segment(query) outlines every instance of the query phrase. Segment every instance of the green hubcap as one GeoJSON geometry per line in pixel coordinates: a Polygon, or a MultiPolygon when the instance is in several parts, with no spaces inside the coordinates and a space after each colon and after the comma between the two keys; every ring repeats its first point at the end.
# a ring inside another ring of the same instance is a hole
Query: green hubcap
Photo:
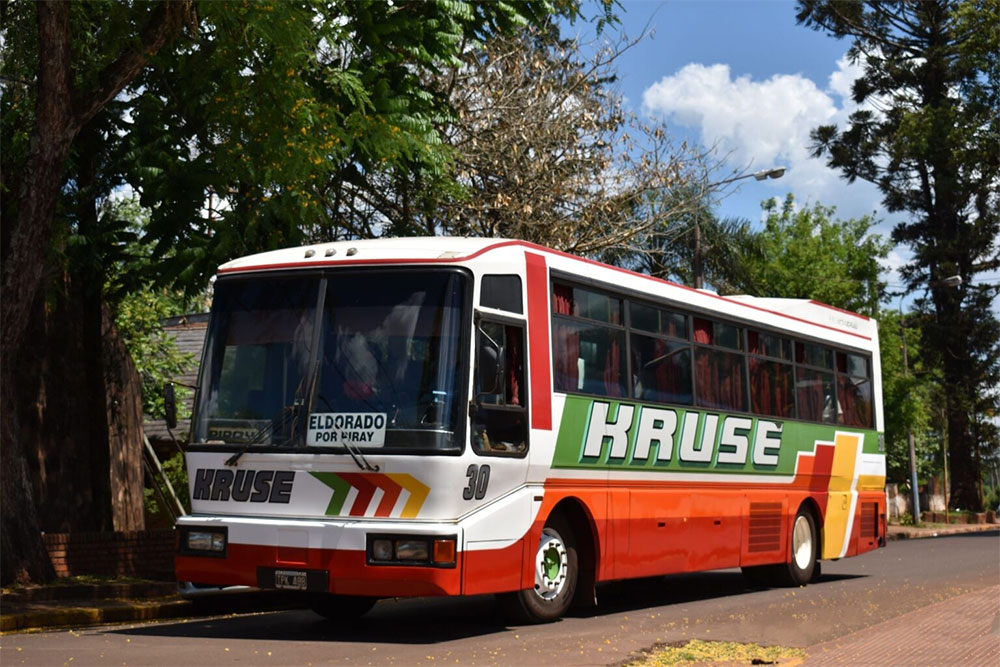
{"type": "Polygon", "coordinates": [[[544,555],[544,567],[546,576],[550,579],[555,579],[559,575],[560,567],[560,555],[557,549],[547,549],[544,555]]]}
{"type": "Polygon", "coordinates": [[[543,531],[537,552],[535,556],[535,585],[534,590],[539,597],[546,601],[555,599],[566,586],[568,571],[568,556],[566,548],[557,532],[547,526],[543,531]]]}

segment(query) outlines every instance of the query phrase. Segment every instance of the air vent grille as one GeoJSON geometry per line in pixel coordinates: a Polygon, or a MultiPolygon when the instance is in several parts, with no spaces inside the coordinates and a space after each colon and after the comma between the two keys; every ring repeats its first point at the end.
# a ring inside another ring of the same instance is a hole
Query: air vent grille
{"type": "Polygon", "coordinates": [[[750,553],[776,551],[781,550],[782,503],[750,503],[749,530],[749,540],[748,549],[750,553]]]}
{"type": "Polygon", "coordinates": [[[873,538],[877,537],[878,531],[878,523],[879,519],[877,502],[866,502],[861,504],[860,531],[861,538],[873,538]]]}

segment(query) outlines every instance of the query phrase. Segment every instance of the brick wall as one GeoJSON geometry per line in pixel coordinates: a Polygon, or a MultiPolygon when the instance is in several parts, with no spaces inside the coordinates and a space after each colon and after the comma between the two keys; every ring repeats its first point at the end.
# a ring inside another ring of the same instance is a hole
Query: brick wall
{"type": "Polygon", "coordinates": [[[170,530],[158,531],[133,531],[117,532],[44,534],[43,539],[57,575],[61,577],[83,575],[133,576],[157,579],[173,579],[174,533],[170,530]]]}

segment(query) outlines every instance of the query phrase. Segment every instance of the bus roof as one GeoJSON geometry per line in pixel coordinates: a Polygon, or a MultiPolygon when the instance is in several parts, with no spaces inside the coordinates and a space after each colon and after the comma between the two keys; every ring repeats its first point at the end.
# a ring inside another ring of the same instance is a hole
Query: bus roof
{"type": "MultiPolygon", "coordinates": [[[[272,251],[248,256],[230,261],[219,268],[220,274],[293,269],[316,268],[323,266],[350,265],[463,262],[493,250],[526,250],[554,256],[554,268],[559,268],[568,260],[597,268],[580,274],[583,281],[609,282],[616,275],[645,292],[654,290],[650,281],[684,293],[684,301],[693,305],[701,302],[706,311],[724,311],[731,316],[752,319],[754,313],[774,315],[871,341],[876,340],[875,323],[865,316],[811,300],[761,297],[746,295],[723,296],[704,290],[699,290],[524,241],[496,238],[475,238],[436,236],[368,239],[332,242],[272,251]],[[613,272],[602,278],[603,271],[613,272]]],[[[671,294],[672,299],[678,300],[680,294],[671,294]]]]}

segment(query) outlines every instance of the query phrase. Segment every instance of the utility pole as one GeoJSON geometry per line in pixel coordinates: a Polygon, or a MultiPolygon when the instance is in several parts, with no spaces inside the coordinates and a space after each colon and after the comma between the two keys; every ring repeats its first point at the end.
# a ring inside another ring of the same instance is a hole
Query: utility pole
{"type": "MultiPolygon", "coordinates": [[[[914,525],[919,525],[921,521],[920,514],[919,492],[918,488],[914,440],[912,430],[912,426],[908,422],[907,427],[907,438],[908,446],[913,519],[914,525]]],[[[905,324],[900,301],[900,309],[899,307],[902,346],[902,355],[904,378],[909,377],[905,324]]]]}

